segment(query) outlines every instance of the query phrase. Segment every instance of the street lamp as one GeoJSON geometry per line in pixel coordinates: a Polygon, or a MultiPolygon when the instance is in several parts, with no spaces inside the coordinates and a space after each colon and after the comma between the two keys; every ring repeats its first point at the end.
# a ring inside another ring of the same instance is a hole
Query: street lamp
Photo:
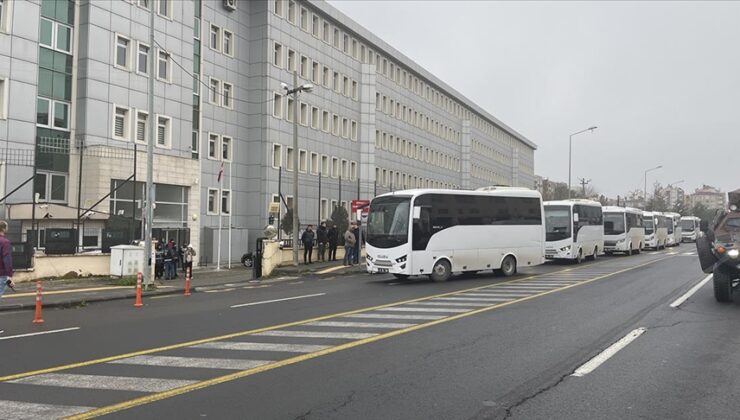
{"type": "Polygon", "coordinates": [[[571,183],[572,161],[572,138],[576,135],[589,131],[593,132],[593,130],[597,129],[597,126],[593,126],[586,129],[577,132],[570,135],[569,140],[569,170],[568,178],[569,200],[572,196],[571,183]]]}
{"type": "Polygon", "coordinates": [[[311,92],[314,88],[313,84],[306,83],[298,86],[298,78],[297,71],[293,72],[293,86],[291,89],[286,83],[281,83],[282,88],[286,91],[286,96],[293,95],[293,150],[293,206],[292,210],[293,234],[293,262],[294,266],[298,266],[298,233],[299,229],[298,222],[298,183],[299,161],[298,134],[298,97],[301,92],[311,92]]]}
{"type": "Polygon", "coordinates": [[[646,210],[647,208],[647,173],[662,168],[662,164],[658,166],[650,169],[645,170],[644,177],[644,206],[646,210]]]}

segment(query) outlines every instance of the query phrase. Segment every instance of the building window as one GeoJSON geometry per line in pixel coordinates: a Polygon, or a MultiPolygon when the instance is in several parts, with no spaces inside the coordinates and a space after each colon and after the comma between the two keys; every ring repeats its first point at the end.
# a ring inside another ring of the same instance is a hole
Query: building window
{"type": "MultiPolygon", "coordinates": [[[[283,100],[283,96],[278,93],[274,93],[273,106],[273,116],[277,118],[282,118],[283,114],[283,108],[282,110],[283,100]]],[[[281,1],[283,0],[279,0],[277,1],[281,1]]]]}
{"type": "Polygon", "coordinates": [[[325,87],[329,88],[330,86],[330,71],[328,67],[327,66],[323,66],[322,83],[325,87]]]}
{"type": "Polygon", "coordinates": [[[7,0],[0,0],[0,32],[10,32],[10,20],[9,18],[10,14],[9,10],[10,2],[7,0]]]}
{"type": "Polygon", "coordinates": [[[294,167],[295,161],[294,155],[294,151],[292,147],[288,146],[287,148],[286,146],[286,168],[288,171],[292,171],[294,167]]]}
{"type": "Polygon", "coordinates": [[[67,175],[62,173],[42,172],[37,172],[34,182],[34,191],[39,197],[39,201],[46,202],[66,202],[67,175]]]}
{"type": "Polygon", "coordinates": [[[221,144],[222,154],[221,156],[223,160],[228,162],[232,160],[232,148],[233,146],[231,137],[223,136],[222,135],[222,140],[221,144]]]}
{"type": "Polygon", "coordinates": [[[344,138],[348,138],[349,136],[349,120],[346,118],[342,118],[342,137],[344,138]]]}
{"type": "Polygon", "coordinates": [[[230,214],[231,202],[230,190],[222,190],[221,193],[221,209],[222,214],[226,214],[226,215],[230,214]]]}
{"type": "Polygon", "coordinates": [[[142,43],[138,43],[137,50],[137,65],[136,69],[137,73],[148,75],[148,71],[149,67],[148,64],[149,46],[142,43]]]}
{"type": "Polygon", "coordinates": [[[318,174],[319,170],[319,163],[318,154],[314,152],[311,152],[310,157],[310,172],[315,175],[318,174]]]}
{"type": "Polygon", "coordinates": [[[346,54],[350,53],[349,52],[349,36],[346,34],[344,34],[342,40],[343,40],[342,47],[342,51],[346,54]]]}
{"type": "Polygon", "coordinates": [[[320,83],[320,75],[319,71],[320,67],[319,63],[315,61],[312,61],[312,79],[313,83],[317,84],[320,83]]]}
{"type": "Polygon", "coordinates": [[[321,198],[320,205],[320,220],[323,221],[327,220],[328,216],[328,200],[325,198],[321,198]]]}
{"type": "Polygon", "coordinates": [[[340,45],[340,30],[336,28],[335,27],[333,34],[333,44],[334,48],[339,49],[340,45]]]}
{"type": "Polygon", "coordinates": [[[191,158],[194,159],[198,159],[199,157],[199,132],[197,131],[192,131],[191,148],[191,158]]]}
{"type": "Polygon", "coordinates": [[[317,15],[313,14],[312,17],[312,35],[317,38],[319,39],[321,26],[320,25],[320,19],[317,15]]]}
{"type": "Polygon", "coordinates": [[[289,97],[287,99],[287,120],[292,123],[293,119],[295,110],[293,98],[289,97]]]}
{"type": "Polygon", "coordinates": [[[332,134],[335,136],[339,136],[340,132],[340,121],[339,117],[335,114],[333,114],[332,119],[332,134]]]}
{"type": "Polygon", "coordinates": [[[305,8],[301,8],[300,11],[300,25],[301,29],[307,32],[308,32],[308,12],[305,8]]]}
{"type": "Polygon", "coordinates": [[[350,179],[355,180],[357,177],[357,164],[355,161],[351,161],[350,164],[350,179]]]}
{"type": "Polygon", "coordinates": [[[350,136],[351,140],[356,141],[357,139],[358,132],[357,127],[357,122],[353,120],[350,123],[350,136]]]}
{"type": "Polygon", "coordinates": [[[296,22],[296,4],[294,0],[289,0],[288,7],[288,19],[290,23],[295,24],[296,22]]]}
{"type": "Polygon", "coordinates": [[[356,40],[354,39],[352,39],[351,44],[351,54],[353,58],[357,59],[359,58],[358,51],[358,44],[356,40]]]}
{"type": "Polygon", "coordinates": [[[114,111],[113,138],[115,139],[129,141],[129,131],[130,123],[129,119],[130,111],[128,108],[119,106],[114,106],[114,111]]]}
{"type": "Polygon", "coordinates": [[[350,89],[349,78],[346,76],[344,76],[343,79],[342,90],[342,94],[345,96],[349,96],[350,89]]]}
{"type": "Polygon", "coordinates": [[[225,29],[223,31],[223,40],[222,49],[223,53],[229,56],[233,57],[233,53],[234,47],[233,48],[234,41],[234,37],[232,32],[225,29]]]}
{"type": "MultiPolygon", "coordinates": [[[[68,54],[71,54],[72,44],[72,28],[61,23],[42,18],[40,19],[39,38],[39,44],[48,48],[68,54]]],[[[2,15],[2,6],[0,6],[0,31],[2,28],[3,22],[6,17],[2,15]]]]}
{"type": "Polygon", "coordinates": [[[299,123],[302,125],[308,125],[308,105],[304,103],[300,102],[300,116],[299,123]]]}
{"type": "Polygon", "coordinates": [[[219,95],[220,97],[221,84],[219,80],[211,77],[209,82],[210,88],[209,103],[216,105],[220,104],[219,95]]]}
{"type": "Polygon", "coordinates": [[[311,127],[314,129],[319,129],[320,121],[319,112],[319,108],[317,107],[312,107],[311,110],[311,127]]]}
{"type": "Polygon", "coordinates": [[[287,69],[292,72],[296,70],[295,51],[288,49],[287,52],[287,69]]]}
{"type": "Polygon", "coordinates": [[[157,141],[156,145],[162,147],[171,147],[171,118],[166,116],[158,116],[157,121],[157,141]]]}
{"type": "Polygon", "coordinates": [[[0,119],[7,119],[8,89],[9,91],[8,83],[8,79],[0,79],[0,119]]]}
{"type": "Polygon", "coordinates": [[[283,11],[283,6],[284,0],[274,0],[273,3],[273,12],[277,15],[282,17],[284,12],[283,11]]]}
{"type": "Polygon", "coordinates": [[[339,177],[339,159],[335,157],[332,157],[331,168],[331,175],[334,179],[335,178],[339,177]]]}
{"type": "Polygon", "coordinates": [[[219,141],[219,135],[214,133],[209,133],[208,148],[208,158],[211,159],[217,159],[218,157],[217,153],[219,141]]]}
{"type": "Polygon", "coordinates": [[[221,45],[221,29],[217,25],[211,24],[210,28],[209,47],[213,50],[220,51],[221,45]]]}
{"type": "Polygon", "coordinates": [[[340,76],[338,72],[333,72],[332,87],[333,90],[337,92],[339,92],[340,88],[340,76]]]}
{"type": "Polygon", "coordinates": [[[158,13],[159,15],[167,18],[171,18],[172,6],[171,4],[172,0],[159,0],[158,5],[158,13]]]}
{"type": "Polygon", "coordinates": [[[323,22],[322,40],[326,43],[330,43],[330,24],[327,22],[323,22]]]}
{"type": "Polygon", "coordinates": [[[136,118],[136,136],[135,140],[140,143],[147,143],[148,137],[148,114],[143,111],[137,111],[136,118]]]}
{"type": "Polygon", "coordinates": [[[208,190],[208,201],[207,212],[209,215],[213,215],[218,214],[218,204],[217,200],[218,194],[218,189],[210,188],[208,190]]]}
{"type": "Polygon", "coordinates": [[[329,167],[329,157],[326,155],[322,155],[321,158],[321,174],[327,176],[331,175],[330,174],[329,167]]]}
{"type": "Polygon", "coordinates": [[[171,67],[170,62],[170,56],[168,52],[162,50],[158,50],[158,67],[157,78],[164,81],[170,81],[170,71],[171,67]]]}
{"type": "Polygon", "coordinates": [[[273,144],[272,165],[273,168],[280,168],[282,165],[282,145],[278,144],[273,144]]]}
{"type": "Polygon", "coordinates": [[[302,78],[307,78],[308,70],[308,58],[304,56],[301,56],[300,61],[300,69],[299,73],[302,78]]]}
{"type": "Polygon", "coordinates": [[[357,100],[358,98],[358,85],[357,81],[352,80],[351,93],[351,95],[354,100],[357,100]]]}
{"type": "Polygon", "coordinates": [[[273,55],[273,59],[272,61],[275,66],[280,67],[282,68],[283,64],[283,49],[282,45],[276,42],[274,44],[273,55]]]}
{"type": "Polygon", "coordinates": [[[307,163],[308,165],[307,158],[307,151],[305,150],[299,150],[299,172],[306,173],[307,171],[307,163]]]}
{"type": "Polygon", "coordinates": [[[151,0],[138,0],[138,6],[144,8],[148,9],[151,0]]]}
{"type": "Polygon", "coordinates": [[[349,178],[349,173],[348,162],[346,159],[342,159],[341,162],[341,174],[342,178],[346,180],[347,179],[349,178]]]}
{"type": "Polygon", "coordinates": [[[229,83],[224,82],[223,84],[222,103],[223,106],[230,109],[233,107],[233,102],[232,98],[233,92],[233,85],[229,83]]]}
{"type": "Polygon", "coordinates": [[[330,130],[330,119],[329,112],[325,110],[323,111],[322,112],[322,124],[321,128],[323,131],[328,133],[330,130]]]}
{"type": "Polygon", "coordinates": [[[124,69],[129,69],[129,50],[130,40],[122,35],[116,35],[116,54],[115,65],[124,69]]]}

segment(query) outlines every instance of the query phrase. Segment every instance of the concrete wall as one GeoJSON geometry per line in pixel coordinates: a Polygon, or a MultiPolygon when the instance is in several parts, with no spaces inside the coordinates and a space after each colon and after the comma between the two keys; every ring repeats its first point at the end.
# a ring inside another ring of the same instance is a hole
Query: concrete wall
{"type": "Polygon", "coordinates": [[[33,271],[18,271],[14,273],[13,280],[17,282],[34,281],[54,277],[61,277],[71,272],[78,273],[79,277],[102,276],[108,276],[110,273],[110,255],[83,255],[43,256],[36,256],[35,258],[33,271]]]}

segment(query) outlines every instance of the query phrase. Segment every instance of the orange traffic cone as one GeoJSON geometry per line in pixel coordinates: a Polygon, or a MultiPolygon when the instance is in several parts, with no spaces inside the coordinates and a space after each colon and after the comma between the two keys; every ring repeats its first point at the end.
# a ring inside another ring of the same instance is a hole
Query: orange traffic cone
{"type": "Polygon", "coordinates": [[[42,286],[41,281],[37,281],[36,286],[35,315],[33,321],[34,324],[42,324],[45,322],[42,318],[42,286]]]}
{"type": "Polygon", "coordinates": [[[186,270],[184,296],[190,296],[191,294],[190,290],[191,276],[191,269],[189,266],[186,270]]]}
{"type": "Polygon", "coordinates": [[[139,307],[143,306],[142,301],[142,273],[138,271],[137,275],[136,292],[136,297],[134,307],[139,307]]]}

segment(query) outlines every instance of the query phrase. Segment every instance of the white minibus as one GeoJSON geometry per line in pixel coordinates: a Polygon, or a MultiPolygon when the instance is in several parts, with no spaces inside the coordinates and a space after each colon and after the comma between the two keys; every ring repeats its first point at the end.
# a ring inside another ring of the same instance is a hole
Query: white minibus
{"type": "Polygon", "coordinates": [[[653,248],[656,250],[665,249],[668,236],[666,218],[661,212],[643,212],[643,220],[645,231],[645,235],[644,248],[653,248]]]}
{"type": "Polygon", "coordinates": [[[367,226],[367,272],[372,273],[390,273],[399,278],[415,275],[429,275],[433,281],[446,281],[453,272],[471,273],[489,269],[511,276],[517,272],[517,267],[544,264],[544,225],[541,195],[535,191],[523,188],[489,187],[478,191],[429,189],[405,190],[384,194],[374,198],[370,205],[367,226]]]}
{"type": "Polygon", "coordinates": [[[683,216],[680,221],[682,229],[682,241],[687,242],[695,242],[700,231],[700,225],[701,219],[697,217],[693,216],[683,216]]]}
{"type": "Polygon", "coordinates": [[[604,251],[608,254],[616,252],[623,252],[629,255],[640,253],[644,243],[645,231],[643,224],[643,215],[641,210],[633,208],[628,208],[612,206],[603,207],[604,223],[604,251]]]}
{"type": "Polygon", "coordinates": [[[596,259],[599,253],[604,251],[604,230],[602,208],[601,203],[594,201],[577,199],[575,200],[549,201],[544,203],[545,215],[546,237],[545,255],[547,259],[567,259],[579,263],[585,258],[596,259]]]}
{"type": "Polygon", "coordinates": [[[682,228],[680,223],[681,215],[677,213],[671,212],[666,212],[665,215],[667,220],[667,224],[673,226],[668,226],[668,236],[669,234],[668,243],[669,246],[680,246],[682,239],[682,228]]]}

